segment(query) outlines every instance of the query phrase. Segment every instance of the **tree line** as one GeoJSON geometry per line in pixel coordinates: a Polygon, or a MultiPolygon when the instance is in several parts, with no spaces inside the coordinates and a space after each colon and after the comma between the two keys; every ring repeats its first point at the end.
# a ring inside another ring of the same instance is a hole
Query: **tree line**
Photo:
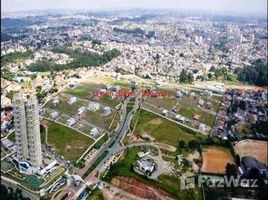
{"type": "Polygon", "coordinates": [[[238,71],[238,77],[241,82],[246,83],[253,84],[259,86],[267,86],[268,84],[267,72],[268,68],[268,64],[260,61],[256,61],[250,66],[246,66],[238,71]]]}
{"type": "Polygon", "coordinates": [[[28,70],[31,71],[37,71],[41,72],[54,70],[57,71],[68,69],[72,69],[80,67],[84,67],[99,66],[103,65],[122,54],[120,52],[120,51],[116,49],[111,49],[113,50],[106,51],[101,54],[91,52],[87,51],[74,50],[67,48],[55,48],[52,52],[59,53],[63,53],[68,55],[74,59],[70,63],[64,64],[55,64],[45,59],[39,61],[35,63],[33,63],[28,66],[28,70]]]}

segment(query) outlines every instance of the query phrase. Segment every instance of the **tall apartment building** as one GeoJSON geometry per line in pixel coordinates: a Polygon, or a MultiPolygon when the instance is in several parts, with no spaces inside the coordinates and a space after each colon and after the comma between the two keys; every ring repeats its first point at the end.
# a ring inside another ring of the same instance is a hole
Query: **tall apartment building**
{"type": "Polygon", "coordinates": [[[38,107],[38,103],[37,99],[35,95],[33,95],[26,99],[23,92],[19,92],[13,101],[13,107],[14,121],[15,135],[17,152],[17,157],[19,161],[27,161],[34,167],[40,167],[42,164],[42,152],[41,148],[40,129],[39,112],[38,107]]]}

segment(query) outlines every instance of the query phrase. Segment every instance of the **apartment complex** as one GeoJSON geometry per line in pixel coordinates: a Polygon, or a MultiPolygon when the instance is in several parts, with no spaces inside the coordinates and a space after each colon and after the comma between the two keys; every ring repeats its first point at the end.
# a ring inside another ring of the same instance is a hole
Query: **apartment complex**
{"type": "Polygon", "coordinates": [[[42,152],[41,148],[40,129],[39,112],[38,107],[38,103],[37,99],[35,95],[30,96],[29,98],[25,98],[23,92],[21,92],[14,98],[13,103],[14,121],[15,133],[17,153],[17,157],[19,161],[27,161],[34,167],[40,167],[42,164],[42,152]]]}

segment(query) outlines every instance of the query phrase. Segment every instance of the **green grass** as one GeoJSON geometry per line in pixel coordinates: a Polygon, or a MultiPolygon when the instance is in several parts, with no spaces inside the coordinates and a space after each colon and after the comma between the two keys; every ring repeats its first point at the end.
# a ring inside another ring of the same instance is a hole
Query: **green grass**
{"type": "Polygon", "coordinates": [[[90,95],[92,92],[95,93],[95,90],[101,87],[101,84],[87,84],[83,83],[85,84],[81,84],[74,88],[68,88],[63,92],[80,98],[85,98],[85,97],[90,95]]]}
{"type": "Polygon", "coordinates": [[[24,178],[24,182],[29,186],[29,188],[36,190],[38,189],[41,184],[45,181],[43,178],[39,178],[34,175],[26,175],[25,180],[24,178]]]}
{"type": "Polygon", "coordinates": [[[64,156],[67,159],[72,162],[76,161],[86,150],[94,141],[90,138],[74,130],[56,123],[49,121],[46,120],[46,124],[48,125],[48,144],[52,145],[60,155],[64,156]]]}
{"type": "Polygon", "coordinates": [[[200,122],[201,122],[211,127],[213,126],[214,122],[216,116],[212,114],[206,112],[199,109],[197,109],[190,107],[180,107],[179,111],[178,112],[178,113],[187,118],[192,119],[193,119],[194,115],[200,115],[200,122]]]}
{"type": "Polygon", "coordinates": [[[106,156],[108,153],[108,151],[104,151],[92,165],[85,173],[83,176],[83,178],[85,178],[97,167],[106,156]]]}
{"type": "Polygon", "coordinates": [[[169,110],[173,108],[176,104],[176,100],[174,98],[168,97],[157,98],[153,97],[147,97],[146,100],[146,102],[150,103],[159,107],[164,108],[169,110]]]}
{"type": "Polygon", "coordinates": [[[120,115],[117,111],[115,114],[115,116],[113,116],[114,118],[113,122],[109,130],[110,131],[115,130],[117,126],[120,119],[120,115]]]}
{"type": "Polygon", "coordinates": [[[3,172],[6,172],[11,169],[14,168],[13,164],[12,164],[9,162],[5,160],[4,159],[1,163],[1,170],[3,170],[3,172]]]}
{"type": "Polygon", "coordinates": [[[175,123],[151,113],[141,109],[139,119],[136,127],[135,132],[136,133],[140,135],[144,133],[148,134],[153,137],[154,137],[156,141],[164,143],[175,146],[177,146],[179,140],[183,140],[186,142],[191,141],[189,140],[196,139],[201,140],[203,137],[203,135],[197,133],[191,130],[181,126],[175,123]],[[158,125],[157,122],[161,122],[158,125]]]}
{"type": "Polygon", "coordinates": [[[15,142],[15,132],[13,131],[12,133],[8,135],[7,139],[8,139],[13,142],[15,142]]]}
{"type": "Polygon", "coordinates": [[[120,102],[121,101],[117,98],[113,99],[114,100],[110,99],[110,97],[108,96],[104,96],[100,97],[100,98],[98,102],[106,106],[112,107],[115,108],[120,102]]]}
{"type": "Polygon", "coordinates": [[[180,190],[180,182],[179,178],[175,176],[161,175],[160,174],[159,180],[155,180],[149,179],[134,172],[133,169],[133,164],[137,159],[137,154],[139,151],[139,149],[135,147],[135,148],[128,149],[128,150],[123,160],[118,161],[116,164],[112,166],[104,179],[104,180],[109,182],[111,181],[113,177],[120,176],[125,176],[132,177],[146,184],[153,186],[158,187],[166,191],[175,196],[179,199],[203,199],[199,190],[193,191],[195,190],[191,190],[192,192],[180,190]]]}
{"type": "Polygon", "coordinates": [[[95,188],[89,196],[88,196],[87,200],[103,200],[103,198],[104,200],[103,195],[101,190],[96,188],[96,190],[95,188]]]}
{"type": "Polygon", "coordinates": [[[107,117],[103,117],[102,114],[102,110],[99,110],[95,112],[87,110],[86,111],[85,115],[82,119],[86,121],[90,122],[103,129],[108,130],[110,124],[113,118],[113,114],[108,115],[107,117]]]}

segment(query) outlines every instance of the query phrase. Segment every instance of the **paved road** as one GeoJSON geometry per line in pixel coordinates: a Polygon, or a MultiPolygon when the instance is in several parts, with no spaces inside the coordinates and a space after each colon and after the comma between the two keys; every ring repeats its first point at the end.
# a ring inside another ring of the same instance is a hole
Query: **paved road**
{"type": "Polygon", "coordinates": [[[88,165],[91,166],[95,163],[98,158],[106,151],[108,151],[108,153],[105,157],[99,164],[85,179],[85,184],[81,186],[81,188],[76,194],[76,196],[80,196],[79,195],[84,189],[90,176],[95,173],[95,170],[102,168],[106,161],[121,149],[120,144],[119,146],[120,141],[125,135],[128,132],[133,115],[138,109],[141,105],[142,97],[142,93],[143,92],[140,91],[136,92],[135,103],[132,110],[131,111],[127,113],[127,105],[129,101],[129,98],[126,98],[123,103],[121,109],[120,113],[121,115],[121,120],[118,127],[116,131],[110,134],[110,138],[107,143],[105,143],[95,156],[92,158],[88,165]]]}

